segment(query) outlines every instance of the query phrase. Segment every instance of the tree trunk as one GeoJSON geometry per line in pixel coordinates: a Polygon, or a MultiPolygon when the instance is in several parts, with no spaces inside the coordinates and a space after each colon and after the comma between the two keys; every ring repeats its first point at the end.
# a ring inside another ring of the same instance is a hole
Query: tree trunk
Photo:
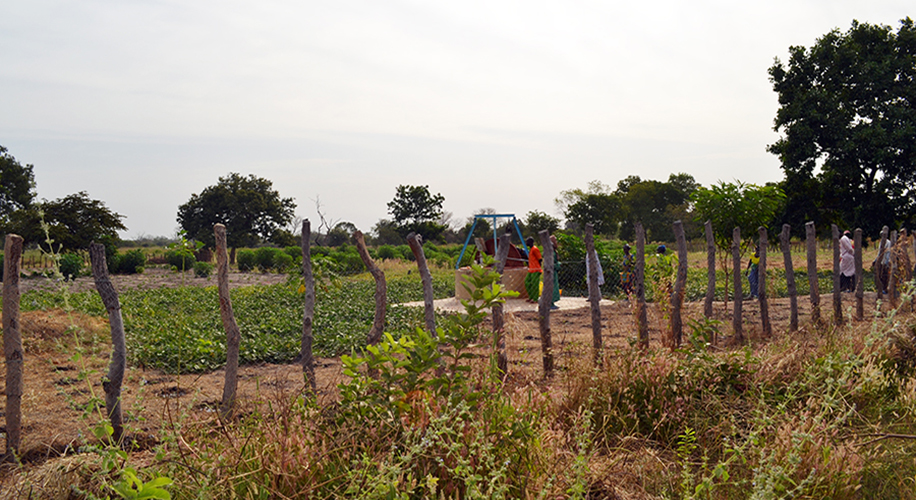
{"type": "Polygon", "coordinates": [[[600,301],[601,297],[601,293],[598,281],[598,260],[594,242],[594,224],[588,223],[585,228],[586,259],[588,259],[588,298],[591,310],[591,321],[593,337],[593,361],[596,366],[601,363],[602,337],[600,301]]]}
{"type": "Polygon", "coordinates": [[[814,323],[820,322],[820,303],[819,288],[817,272],[817,259],[816,234],[814,222],[806,222],[807,272],[809,283],[809,294],[811,306],[811,318],[814,323]]]}
{"type": "Polygon", "coordinates": [[[90,247],[90,258],[95,285],[108,314],[110,325],[112,344],[112,351],[107,380],[102,381],[105,394],[107,415],[111,423],[113,430],[112,438],[114,443],[120,443],[123,436],[123,427],[121,403],[121,389],[126,367],[126,345],[124,328],[118,294],[109,278],[104,244],[92,243],[90,247]]]}
{"type": "Polygon", "coordinates": [[[315,375],[315,362],[313,352],[313,329],[315,298],[314,278],[310,254],[310,221],[306,218],[302,223],[301,240],[302,262],[302,268],[304,287],[303,331],[302,332],[300,358],[304,375],[312,393],[316,392],[317,382],[315,375]]]}
{"type": "Polygon", "coordinates": [[[681,221],[675,221],[673,226],[678,252],[678,265],[673,293],[670,298],[671,311],[670,322],[670,327],[674,344],[674,348],[680,348],[682,341],[683,330],[682,319],[682,308],[684,299],[687,276],[687,246],[683,226],[681,221]]]}
{"type": "Polygon", "coordinates": [[[647,307],[645,297],[645,231],[641,223],[635,223],[636,243],[636,290],[638,337],[638,343],[641,348],[645,349],[649,349],[649,338],[647,314],[647,307]]]}
{"type": "Polygon", "coordinates": [[[548,378],[552,377],[553,369],[552,342],[550,324],[550,312],[552,304],[554,281],[554,249],[547,230],[542,230],[538,233],[543,249],[542,253],[543,281],[543,291],[540,295],[538,307],[539,317],[539,328],[541,339],[544,376],[548,378]]]}
{"type": "Polygon", "coordinates": [[[227,337],[227,359],[222,399],[220,407],[220,417],[225,420],[230,418],[233,414],[238,382],[238,374],[240,339],[240,331],[234,317],[229,290],[228,275],[228,264],[226,230],[225,226],[221,224],[215,224],[214,231],[216,246],[219,306],[222,322],[227,337]]]}
{"type": "MultiPolygon", "coordinates": [[[[715,243],[711,221],[706,221],[704,226],[707,246],[707,274],[708,278],[707,291],[704,303],[704,317],[711,318],[713,314],[713,306],[715,291],[716,274],[715,263],[715,243]]],[[[727,288],[726,290],[726,302],[727,300],[727,288]]]]}
{"type": "Polygon", "coordinates": [[[417,263],[418,269],[421,279],[424,297],[424,316],[426,328],[433,337],[437,336],[435,319],[434,298],[432,279],[427,263],[422,245],[420,241],[420,236],[413,232],[411,232],[406,239],[417,263]]]}
{"type": "Polygon", "coordinates": [[[880,311],[879,305],[880,305],[883,292],[887,290],[887,277],[883,275],[883,260],[886,249],[888,230],[888,226],[883,226],[881,231],[878,252],[875,262],[874,269],[876,289],[876,311],[880,311]]]}
{"type": "Polygon", "coordinates": [[[787,291],[790,301],[790,323],[789,327],[791,332],[797,331],[798,327],[798,311],[797,292],[795,280],[794,267],[791,254],[791,247],[790,243],[791,233],[791,226],[788,224],[783,224],[780,236],[781,247],[784,259],[785,275],[787,286],[787,291]]]}
{"type": "Polygon", "coordinates": [[[862,232],[861,228],[857,228],[854,232],[854,247],[855,276],[856,282],[855,288],[856,306],[856,320],[861,321],[864,319],[864,290],[863,267],[862,232]]]}
{"type": "Polygon", "coordinates": [[[733,267],[734,273],[733,278],[734,292],[733,316],[732,321],[733,325],[733,329],[737,342],[744,343],[742,310],[743,302],[743,297],[741,277],[742,275],[742,267],[740,251],[741,238],[739,226],[733,229],[732,249],[733,267]]]}
{"type": "Polygon", "coordinates": [[[6,366],[6,382],[5,387],[6,403],[4,412],[6,421],[6,449],[3,461],[17,462],[21,440],[21,404],[23,392],[23,370],[24,366],[20,319],[20,280],[23,238],[14,234],[7,234],[5,239],[3,268],[3,304],[2,308],[3,316],[2,320],[4,351],[6,366]]]}
{"type": "Polygon", "coordinates": [[[366,245],[362,231],[356,231],[353,236],[355,240],[359,254],[365,266],[374,279],[376,284],[375,297],[375,311],[373,323],[368,335],[367,342],[371,345],[375,345],[379,343],[384,329],[385,321],[387,298],[387,287],[384,273],[374,262],[370,256],[366,245]]]}
{"type": "Polygon", "coordinates": [[[758,275],[758,299],[761,317],[763,334],[765,337],[769,337],[773,334],[768,311],[767,284],[766,279],[768,239],[768,234],[766,228],[762,226],[758,228],[759,241],[758,244],[759,252],[758,275]]]}
{"type": "MultiPolygon", "coordinates": [[[[505,341],[504,320],[504,309],[502,303],[497,303],[492,307],[493,321],[493,330],[495,337],[495,347],[497,354],[497,368],[503,377],[508,373],[508,361],[505,341]]],[[[500,279],[499,284],[503,282],[502,277],[509,252],[511,233],[507,231],[499,238],[496,260],[496,270],[500,275],[500,279]]],[[[430,296],[432,291],[431,282],[430,283],[430,296]]]]}
{"type": "Polygon", "coordinates": [[[843,324],[842,306],[842,300],[840,284],[840,263],[839,230],[836,224],[831,224],[833,256],[833,296],[834,324],[839,325],[843,324]]]}

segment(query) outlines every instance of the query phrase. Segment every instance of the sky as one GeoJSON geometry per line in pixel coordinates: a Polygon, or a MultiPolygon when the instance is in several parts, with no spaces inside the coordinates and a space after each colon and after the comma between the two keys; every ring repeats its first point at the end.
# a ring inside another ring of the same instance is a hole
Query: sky
{"type": "Polygon", "coordinates": [[[39,199],[53,200],[82,190],[125,217],[123,238],[175,235],[177,207],[230,172],[267,177],[282,196],[296,199],[296,214],[319,226],[319,208],[329,222],[349,221],[367,233],[386,213],[398,185],[423,185],[445,197],[444,208],[457,224],[485,207],[520,217],[535,209],[559,217],[553,201],[563,189],[584,188],[594,179],[613,187],[629,174],[665,182],[671,173],[688,172],[704,187],[720,181],[762,184],[783,179],[777,158],[765,150],[779,135],[772,129],[778,103],[766,73],[776,58],[787,60],[789,46],[810,46],[831,30],[847,31],[853,21],[899,27],[899,19],[914,15],[911,1],[860,0],[678,1],[387,1],[79,0],[28,0],[0,5],[0,143],[23,164],[33,164],[39,199]]]}

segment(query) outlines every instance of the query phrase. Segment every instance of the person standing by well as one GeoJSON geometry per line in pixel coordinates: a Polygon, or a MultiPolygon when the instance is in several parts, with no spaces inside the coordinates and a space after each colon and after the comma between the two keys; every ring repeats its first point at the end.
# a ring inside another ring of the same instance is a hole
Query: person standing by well
{"type": "Polygon", "coordinates": [[[530,237],[526,239],[526,244],[530,249],[528,257],[528,273],[525,279],[525,288],[528,295],[527,302],[532,303],[537,302],[539,295],[539,291],[541,276],[543,271],[541,266],[542,256],[541,252],[534,244],[534,239],[530,237]]]}

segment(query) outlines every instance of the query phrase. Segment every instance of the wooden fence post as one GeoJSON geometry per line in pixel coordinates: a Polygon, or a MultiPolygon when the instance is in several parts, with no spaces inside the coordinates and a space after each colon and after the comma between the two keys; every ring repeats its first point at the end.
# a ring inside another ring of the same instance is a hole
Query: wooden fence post
{"type": "Polygon", "coordinates": [[[711,221],[707,220],[704,225],[705,231],[707,250],[707,276],[708,278],[707,291],[704,303],[704,317],[711,318],[713,314],[713,306],[715,291],[716,274],[715,263],[715,252],[716,248],[711,221]]]}
{"type": "Polygon", "coordinates": [[[842,301],[840,285],[840,260],[839,237],[839,230],[836,224],[831,224],[833,256],[833,295],[834,325],[843,325],[842,305],[842,301]]]}
{"type": "Polygon", "coordinates": [[[682,222],[679,220],[674,222],[673,226],[678,252],[678,265],[673,292],[670,298],[671,310],[670,322],[669,323],[674,343],[674,348],[680,348],[683,334],[682,313],[682,309],[685,293],[687,274],[687,246],[682,222]]]}
{"type": "Polygon", "coordinates": [[[21,404],[23,392],[23,379],[24,357],[21,336],[20,313],[20,280],[23,238],[15,234],[6,234],[4,250],[2,325],[3,331],[4,354],[6,365],[5,393],[6,397],[5,413],[6,427],[6,446],[4,461],[17,462],[21,440],[21,404]]]}
{"type": "Polygon", "coordinates": [[[638,335],[638,345],[644,349],[649,349],[649,338],[647,314],[647,307],[645,297],[645,230],[640,222],[635,223],[636,243],[636,297],[637,313],[638,335]]]}
{"type": "Polygon", "coordinates": [[[543,272],[543,291],[540,295],[538,304],[539,322],[539,327],[541,340],[544,377],[549,379],[553,373],[552,340],[550,326],[550,312],[552,304],[554,281],[554,249],[547,230],[541,230],[538,234],[543,248],[542,252],[543,272]]]}
{"type": "Polygon", "coordinates": [[[787,291],[790,301],[790,331],[795,332],[798,328],[798,316],[797,293],[793,263],[791,253],[791,247],[790,243],[791,233],[791,226],[788,224],[783,224],[780,236],[780,241],[784,259],[785,274],[787,285],[787,291]]]}
{"type": "Polygon", "coordinates": [[[734,227],[733,232],[732,244],[734,297],[733,308],[733,316],[732,320],[734,333],[738,342],[744,343],[743,328],[743,320],[742,316],[743,296],[741,275],[743,270],[740,253],[741,236],[739,227],[734,227]]]}
{"type": "Polygon", "coordinates": [[[880,240],[877,254],[874,266],[875,281],[876,287],[876,310],[880,310],[879,307],[883,293],[887,291],[888,277],[884,275],[884,267],[883,262],[885,253],[888,251],[887,246],[888,227],[883,225],[880,235],[880,240]]]}
{"type": "Polygon", "coordinates": [[[229,260],[227,250],[226,227],[222,224],[215,224],[214,230],[217,258],[218,293],[221,318],[226,335],[227,361],[226,366],[223,393],[219,411],[220,417],[225,420],[230,418],[233,414],[238,382],[238,375],[240,340],[240,331],[234,317],[229,290],[228,273],[229,260]]]}
{"type": "Polygon", "coordinates": [[[767,263],[768,233],[765,227],[761,226],[758,229],[758,234],[759,240],[758,244],[759,252],[758,275],[758,299],[761,317],[763,334],[766,338],[772,336],[772,330],[768,310],[767,285],[767,263]]]}
{"type": "Polygon", "coordinates": [[[310,221],[306,218],[302,223],[301,240],[302,262],[302,268],[304,287],[303,327],[301,341],[300,360],[302,364],[303,372],[309,387],[313,393],[317,387],[317,381],[315,375],[315,361],[313,353],[313,331],[315,296],[314,278],[310,253],[310,221]]]}
{"type": "Polygon", "coordinates": [[[898,234],[896,230],[892,230],[890,234],[890,241],[889,245],[890,257],[890,265],[888,273],[888,291],[891,308],[895,309],[898,303],[897,298],[897,281],[896,277],[897,271],[897,254],[896,247],[898,234]]]}
{"type": "Polygon", "coordinates": [[[864,290],[863,267],[862,230],[861,227],[854,230],[854,252],[855,274],[856,283],[855,287],[856,307],[856,314],[855,319],[859,321],[864,320],[864,290]]]}
{"type": "Polygon", "coordinates": [[[89,249],[91,265],[96,288],[109,316],[112,344],[112,352],[107,379],[102,383],[105,394],[107,416],[111,423],[113,430],[112,438],[114,443],[120,443],[123,436],[123,427],[121,401],[121,389],[126,367],[126,347],[125,334],[118,294],[109,277],[104,244],[92,242],[89,249]]]}
{"type": "MultiPolygon", "coordinates": [[[[493,306],[493,329],[496,336],[497,368],[502,374],[504,378],[508,372],[508,360],[505,340],[504,315],[504,308],[502,303],[498,303],[493,306]]],[[[511,234],[508,230],[499,237],[496,264],[496,270],[500,275],[500,279],[499,284],[503,282],[502,276],[504,272],[509,252],[511,234]]],[[[430,280],[430,298],[432,295],[432,285],[430,280]]]]}
{"type": "Polygon", "coordinates": [[[600,304],[601,294],[598,282],[598,261],[594,241],[594,228],[593,224],[589,223],[585,225],[585,235],[586,255],[588,271],[587,279],[588,283],[588,298],[591,310],[591,321],[593,336],[593,361],[596,366],[600,364],[601,360],[602,341],[601,328],[601,317],[600,304]]]}
{"type": "Polygon", "coordinates": [[[422,245],[421,238],[418,234],[412,232],[407,235],[407,241],[417,263],[418,271],[420,275],[421,279],[424,297],[424,316],[426,328],[433,337],[437,336],[436,328],[434,302],[434,297],[432,279],[422,245]]]}
{"type": "Polygon", "coordinates": [[[819,288],[817,270],[817,263],[816,232],[814,222],[808,221],[805,226],[806,230],[807,266],[807,272],[809,284],[809,294],[811,306],[811,316],[814,323],[820,322],[820,303],[819,288]]]}
{"type": "Polygon", "coordinates": [[[356,231],[353,235],[360,256],[369,273],[373,276],[376,285],[375,296],[375,311],[373,324],[369,332],[367,342],[371,345],[375,345],[380,342],[384,327],[385,321],[387,298],[387,286],[384,273],[374,262],[371,257],[366,246],[364,236],[361,231],[356,231]]]}

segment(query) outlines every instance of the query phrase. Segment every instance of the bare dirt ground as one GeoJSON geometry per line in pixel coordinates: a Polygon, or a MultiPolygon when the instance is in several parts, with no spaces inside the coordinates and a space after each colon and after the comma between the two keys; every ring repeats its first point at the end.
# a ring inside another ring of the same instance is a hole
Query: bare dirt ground
{"type": "MultiPolygon", "coordinates": [[[[23,399],[22,461],[34,464],[56,457],[92,440],[91,428],[104,411],[96,405],[105,398],[100,379],[106,374],[110,348],[107,320],[77,314],[70,316],[61,311],[22,312],[21,321],[25,353],[25,392],[23,399]],[[79,360],[72,355],[80,350],[85,353],[79,360]],[[83,334],[75,335],[73,326],[83,334]]],[[[154,370],[130,367],[126,375],[123,388],[123,404],[130,437],[145,447],[156,442],[162,429],[167,428],[181,416],[193,413],[212,415],[220,400],[225,373],[221,370],[199,375],[170,375],[154,370]]],[[[510,384],[540,383],[542,354],[536,307],[517,299],[506,308],[507,342],[510,365],[510,384]]],[[[241,405],[267,399],[285,400],[305,389],[300,365],[263,364],[241,367],[238,399],[241,405]]],[[[568,365],[570,356],[584,356],[592,342],[591,312],[587,307],[573,307],[569,306],[550,314],[554,353],[559,372],[568,365]]],[[[602,343],[613,350],[630,348],[635,339],[636,326],[631,304],[625,301],[602,301],[602,343]]],[[[159,270],[151,270],[142,275],[112,277],[117,289],[181,286],[177,274],[159,270]]],[[[318,359],[317,376],[320,398],[327,402],[335,397],[337,384],[344,380],[339,359],[318,359]]],[[[770,300],[770,318],[776,335],[788,330],[789,299],[770,300]]],[[[760,337],[760,308],[756,301],[744,303],[744,330],[752,340],[760,337]]],[[[234,286],[279,282],[285,279],[284,275],[235,274],[230,276],[234,286]]],[[[649,305],[650,345],[661,346],[660,332],[665,323],[654,306],[649,305]]],[[[714,308],[714,317],[722,322],[719,330],[730,333],[732,306],[717,302],[714,308]]],[[[683,315],[685,324],[702,316],[702,303],[687,303],[683,315]]],[[[800,321],[804,328],[809,322],[809,302],[807,297],[799,297],[800,321]]],[[[832,319],[832,296],[824,294],[821,298],[822,317],[832,319]]],[[[856,303],[852,294],[843,294],[843,312],[850,317],[856,303]]],[[[36,279],[23,279],[23,289],[55,285],[36,279]]],[[[215,277],[208,280],[186,277],[186,285],[215,285],[215,277]]],[[[91,278],[79,278],[74,289],[93,289],[91,278]]],[[[871,315],[875,301],[874,293],[866,295],[866,319],[871,315]]],[[[15,469],[0,469],[0,491],[3,477],[15,469]]],[[[5,369],[0,371],[0,386],[5,387],[5,369]]],[[[4,414],[0,412],[0,423],[5,424],[4,414]]]]}

